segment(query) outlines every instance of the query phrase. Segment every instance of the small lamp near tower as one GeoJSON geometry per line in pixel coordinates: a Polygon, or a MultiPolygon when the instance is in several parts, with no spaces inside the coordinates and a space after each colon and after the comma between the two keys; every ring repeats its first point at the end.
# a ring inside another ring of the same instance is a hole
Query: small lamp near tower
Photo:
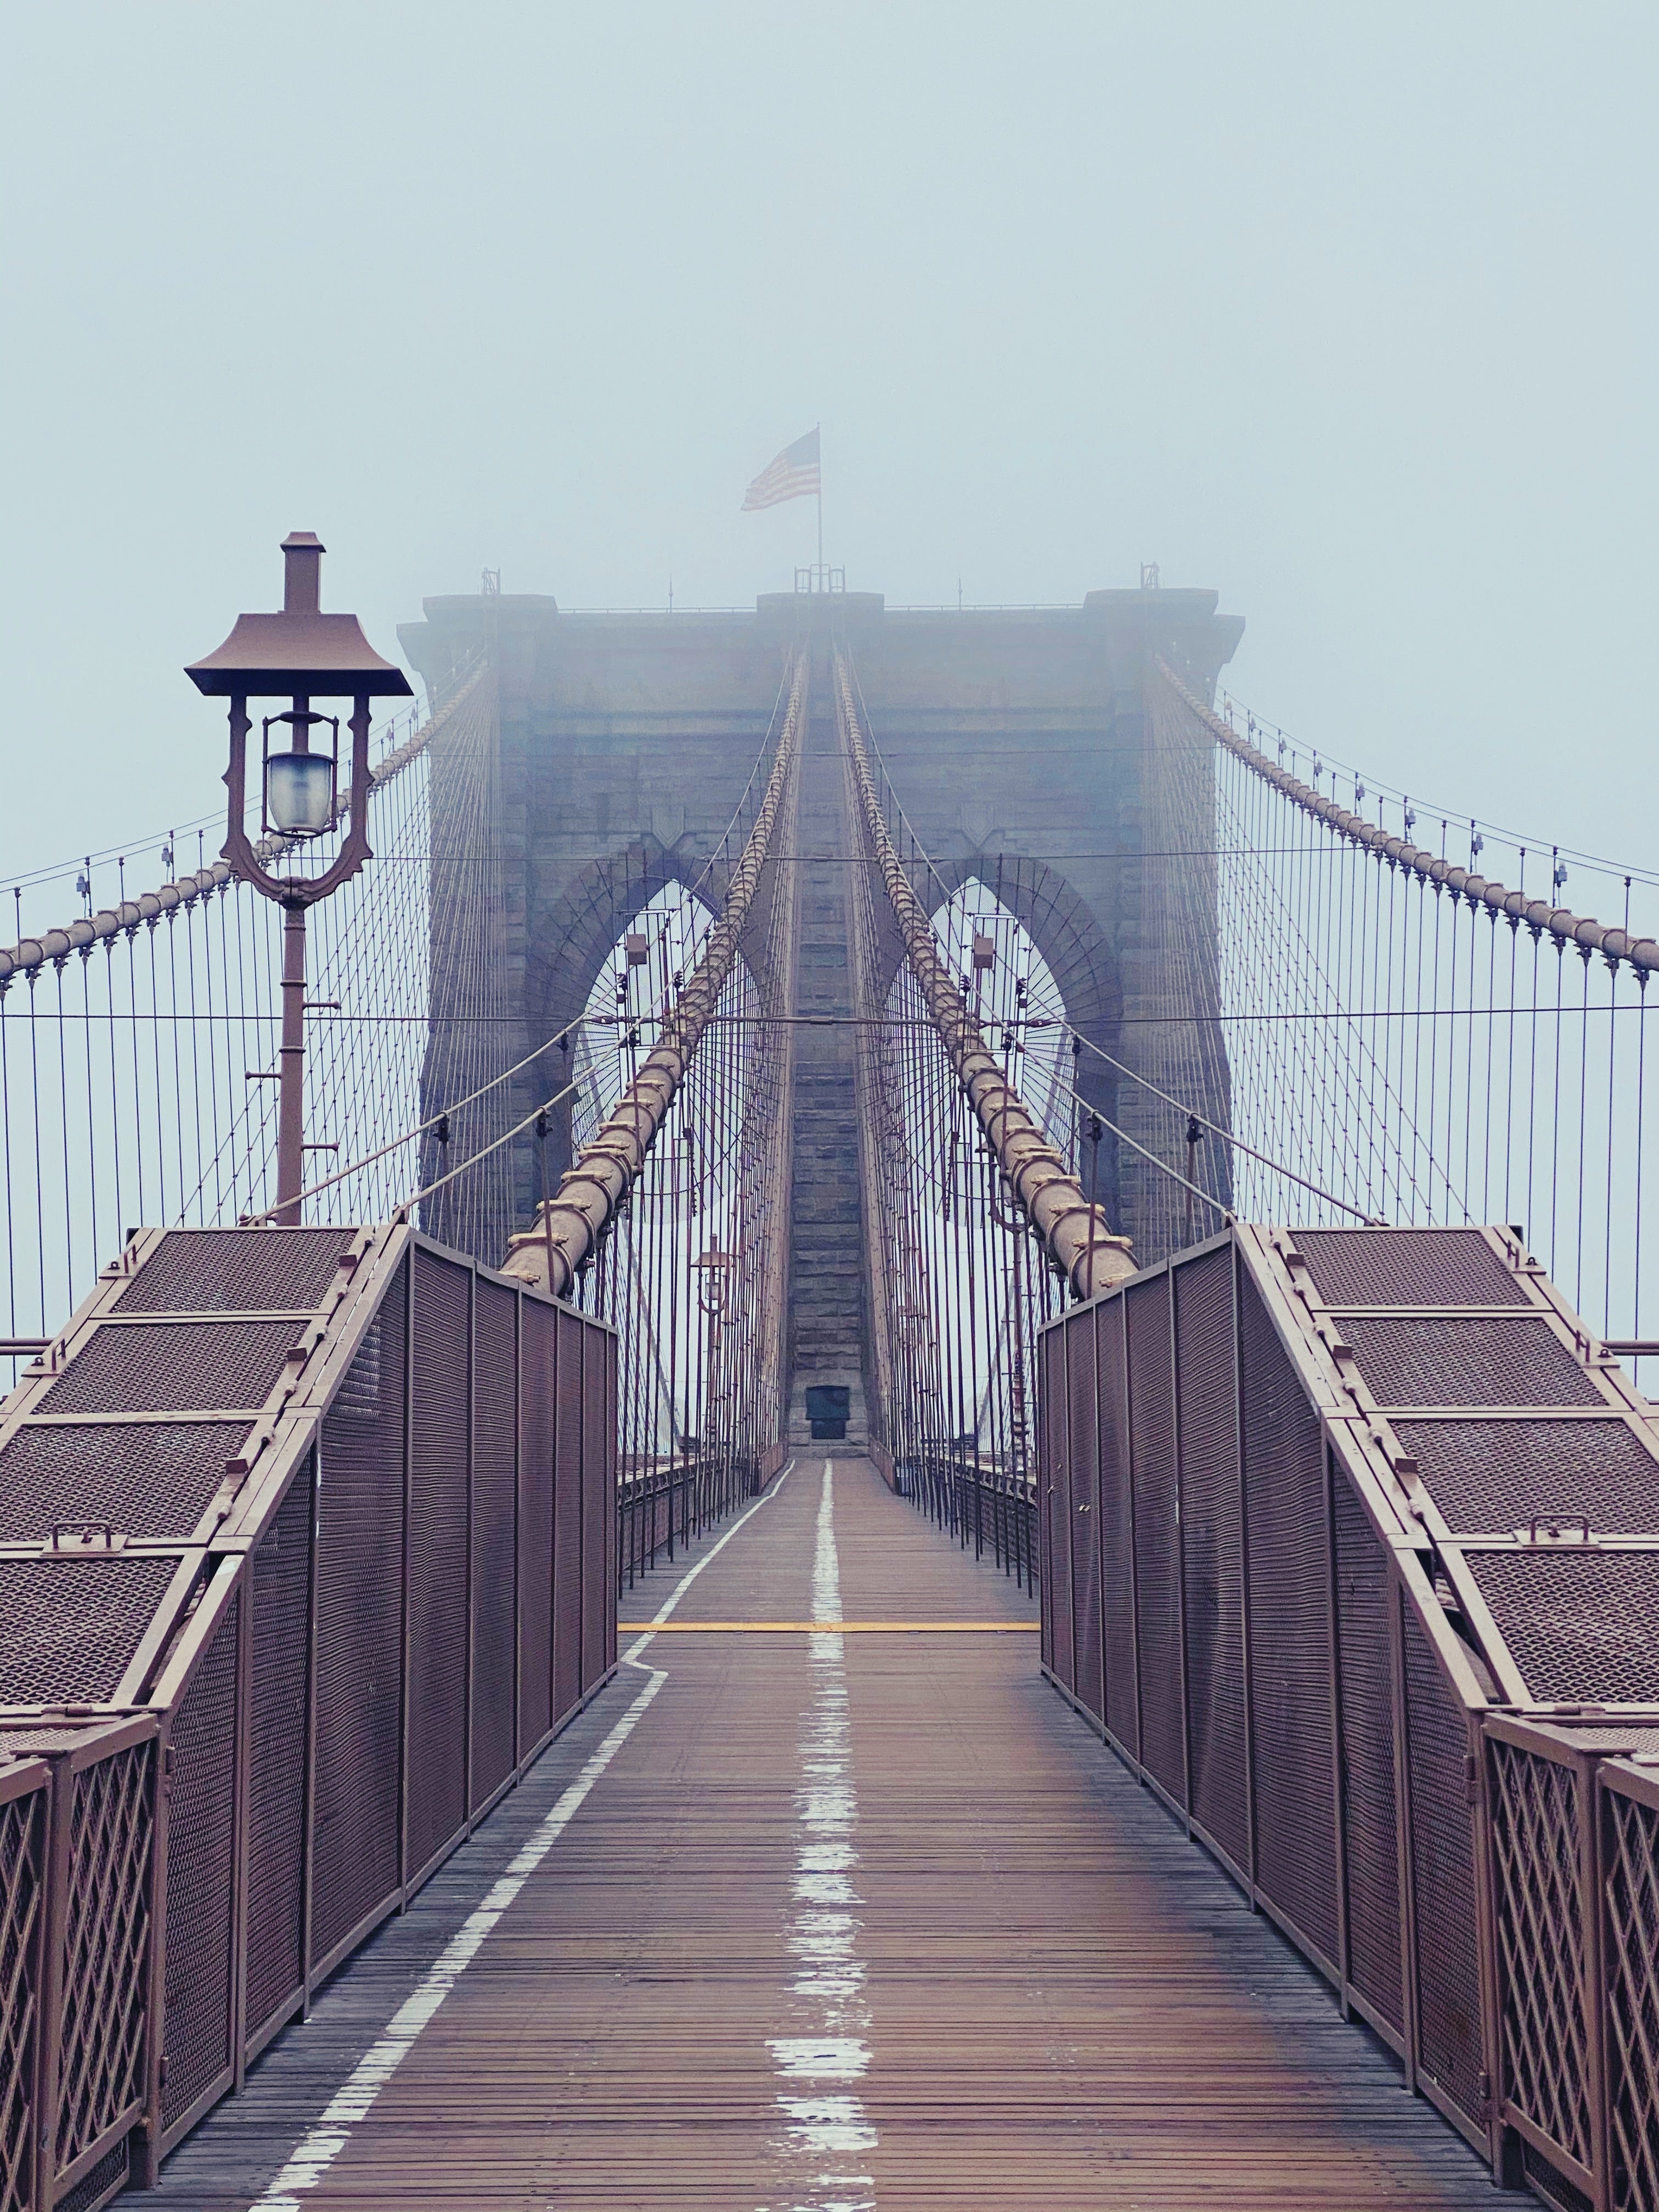
{"type": "Polygon", "coordinates": [[[404,672],[373,652],[355,615],[320,611],[321,540],[310,532],[295,532],[284,540],[285,600],[280,613],[241,614],[222,645],[185,671],[203,695],[229,699],[227,838],[222,852],[236,876],[284,908],[276,1222],[290,1226],[300,1220],[304,1155],[303,1104],[307,910],[360,871],[371,854],[368,836],[370,704],[376,697],[411,696],[404,672]],[[249,701],[286,697],[289,706],[261,720],[260,798],[263,838],[257,846],[247,832],[247,743],[254,727],[247,711],[249,701]],[[313,709],[316,698],[351,700],[349,784],[343,798],[340,787],[340,719],[313,709]],[[337,828],[343,812],[345,834],[330,866],[309,875],[298,865],[308,842],[337,828]]]}

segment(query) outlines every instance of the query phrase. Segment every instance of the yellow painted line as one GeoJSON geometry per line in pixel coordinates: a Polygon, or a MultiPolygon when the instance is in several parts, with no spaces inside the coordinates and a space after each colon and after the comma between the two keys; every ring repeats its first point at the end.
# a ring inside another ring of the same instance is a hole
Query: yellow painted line
{"type": "Polygon", "coordinates": [[[900,1634],[1038,1633],[1039,1623],[995,1621],[916,1622],[829,1620],[813,1621],[716,1621],[677,1620],[657,1624],[650,1622],[618,1623],[619,1635],[643,1633],[890,1633],[900,1634]]]}

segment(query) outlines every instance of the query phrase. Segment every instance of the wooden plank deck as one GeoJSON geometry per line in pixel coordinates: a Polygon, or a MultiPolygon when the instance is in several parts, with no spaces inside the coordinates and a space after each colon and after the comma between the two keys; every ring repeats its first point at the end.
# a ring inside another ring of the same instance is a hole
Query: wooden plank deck
{"type": "MultiPolygon", "coordinates": [[[[853,2208],[1310,2207],[1486,2208],[1486,2172],[1427,2107],[1403,2093],[1396,2065],[1364,2031],[1342,2024],[1329,1992],[1040,1679],[1034,1637],[973,1631],[1032,1619],[1013,1583],[958,1552],[860,1462],[807,1459],[716,1547],[677,1604],[678,1629],[647,1644],[401,1920],[387,1927],[167,2166],[156,2207],[628,2207],[630,2212],[853,2212],[853,2208]],[[327,2107],[407,2001],[478,1905],[609,1739],[610,1761],[374,2096],[327,2107]],[[951,1624],[949,1632],[733,1632],[708,1623],[823,1621],[951,1624]]],[[[624,1597],[623,1620],[648,1620],[687,1571],[684,1559],[624,1597]]]]}

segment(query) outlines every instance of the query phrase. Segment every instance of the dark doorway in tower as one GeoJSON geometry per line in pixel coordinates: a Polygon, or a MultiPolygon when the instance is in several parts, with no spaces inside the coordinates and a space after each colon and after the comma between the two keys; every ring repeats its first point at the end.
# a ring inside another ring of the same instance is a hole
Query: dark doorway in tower
{"type": "Polygon", "coordinates": [[[805,1407],[813,1441],[844,1440],[850,1405],[850,1387],[842,1385],[817,1385],[805,1388],[805,1407]]]}

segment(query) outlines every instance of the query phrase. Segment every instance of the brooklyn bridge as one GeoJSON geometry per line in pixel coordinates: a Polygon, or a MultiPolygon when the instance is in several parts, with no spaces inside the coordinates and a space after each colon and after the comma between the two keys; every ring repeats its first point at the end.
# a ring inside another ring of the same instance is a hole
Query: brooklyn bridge
{"type": "Polygon", "coordinates": [[[586,612],[501,590],[430,599],[398,641],[425,696],[329,601],[315,536],[285,540],[281,610],[246,615],[178,682],[225,750],[229,810],[41,881],[0,964],[9,1392],[0,1427],[0,2212],[87,2211],[132,2188],[164,2207],[897,2208],[1482,2205],[1493,2182],[1564,2209],[1659,2207],[1659,1430],[1639,1379],[1659,1358],[1645,1158],[1645,989],[1659,959],[1654,878],[1449,817],[1263,722],[1225,689],[1243,621],[1157,574],[1057,606],[902,610],[819,564],[738,611],[586,612]]]}

